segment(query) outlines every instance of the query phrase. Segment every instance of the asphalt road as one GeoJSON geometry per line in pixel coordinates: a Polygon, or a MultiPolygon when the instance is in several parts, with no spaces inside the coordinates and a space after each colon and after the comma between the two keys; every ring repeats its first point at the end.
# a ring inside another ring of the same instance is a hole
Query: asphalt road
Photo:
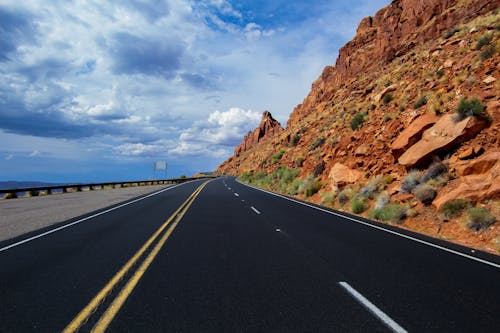
{"type": "Polygon", "coordinates": [[[500,328],[500,262],[498,257],[406,232],[340,215],[286,199],[239,184],[232,178],[219,178],[209,182],[197,181],[176,186],[157,194],[87,219],[76,218],[55,226],[0,243],[0,332],[87,332],[92,330],[114,332],[448,332],[495,332],[500,328]]]}

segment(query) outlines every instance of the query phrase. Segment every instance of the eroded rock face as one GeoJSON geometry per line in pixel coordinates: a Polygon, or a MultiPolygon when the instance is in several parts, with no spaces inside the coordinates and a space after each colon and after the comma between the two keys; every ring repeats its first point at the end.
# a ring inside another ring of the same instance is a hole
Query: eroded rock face
{"type": "Polygon", "coordinates": [[[283,130],[279,122],[274,119],[269,111],[264,111],[261,121],[259,125],[253,132],[249,132],[244,138],[241,144],[235,148],[235,155],[239,155],[243,151],[247,150],[265,138],[273,136],[282,132],[283,130]]]}
{"type": "Polygon", "coordinates": [[[373,72],[387,64],[394,59],[407,53],[417,45],[439,37],[447,30],[467,21],[472,17],[486,13],[500,6],[500,0],[485,0],[467,1],[463,11],[448,10],[460,2],[456,0],[395,0],[389,5],[378,11],[374,17],[368,17],[362,20],[358,27],[356,37],[340,49],[335,66],[329,66],[325,67],[322,74],[312,85],[311,91],[301,104],[294,109],[287,123],[287,127],[292,126],[309,113],[314,112],[317,105],[328,100],[333,96],[335,91],[354,82],[356,77],[363,73],[373,72]]]}
{"type": "Polygon", "coordinates": [[[401,156],[406,150],[421,139],[424,131],[432,126],[436,123],[439,118],[435,115],[431,113],[425,113],[425,114],[415,119],[406,129],[402,131],[396,139],[391,145],[391,150],[394,157],[397,158],[401,156]]]}
{"type": "MultiPolygon", "coordinates": [[[[479,174],[471,174],[461,177],[453,184],[441,189],[437,198],[433,201],[433,205],[438,209],[441,209],[446,202],[457,199],[465,199],[475,203],[481,201],[500,197],[500,163],[498,161],[489,169],[483,173],[479,174]]],[[[487,165],[479,162],[483,167],[487,165]]]]}
{"type": "Polygon", "coordinates": [[[487,122],[483,120],[473,117],[466,118],[459,122],[454,122],[453,118],[454,114],[447,114],[440,118],[436,124],[424,132],[421,140],[416,143],[409,148],[399,157],[398,162],[407,168],[417,167],[430,161],[432,157],[442,152],[449,151],[457,145],[471,138],[487,126],[487,122]]]}

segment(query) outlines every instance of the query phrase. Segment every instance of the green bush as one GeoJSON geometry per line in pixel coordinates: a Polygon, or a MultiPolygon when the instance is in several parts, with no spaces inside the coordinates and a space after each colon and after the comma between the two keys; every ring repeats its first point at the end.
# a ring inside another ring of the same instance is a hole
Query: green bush
{"type": "Polygon", "coordinates": [[[316,139],[311,145],[309,148],[309,151],[312,151],[321,146],[326,142],[326,138],[324,137],[323,137],[316,139]]]}
{"type": "Polygon", "coordinates": [[[495,45],[490,45],[480,52],[480,58],[481,60],[485,60],[490,58],[494,56],[496,52],[496,48],[495,45]]]}
{"type": "Polygon", "coordinates": [[[496,222],[496,218],[485,208],[474,207],[468,210],[468,214],[467,227],[473,230],[478,231],[485,230],[491,225],[496,222]]]}
{"type": "Polygon", "coordinates": [[[296,195],[299,194],[299,189],[301,188],[303,181],[300,179],[295,179],[290,186],[288,190],[288,194],[292,195],[296,195]]]}
{"type": "Polygon", "coordinates": [[[446,220],[456,216],[460,215],[461,212],[467,208],[470,204],[467,200],[463,199],[455,199],[447,202],[442,205],[441,210],[446,220]]]}
{"type": "Polygon", "coordinates": [[[353,118],[351,119],[350,124],[352,130],[356,130],[360,128],[366,120],[365,117],[367,116],[367,112],[366,111],[362,111],[364,112],[359,113],[353,118]]]}
{"type": "Polygon", "coordinates": [[[334,192],[323,192],[321,198],[321,205],[328,206],[333,206],[334,201],[335,203],[336,196],[334,192]]]}
{"type": "Polygon", "coordinates": [[[421,184],[416,187],[416,188],[414,193],[416,198],[420,201],[426,205],[427,205],[431,204],[434,199],[435,198],[437,193],[435,189],[431,186],[427,184],[421,184]]]}
{"type": "Polygon", "coordinates": [[[395,223],[399,223],[403,220],[406,215],[406,211],[405,211],[404,207],[401,206],[397,204],[389,204],[384,207],[379,209],[375,209],[373,213],[374,218],[378,220],[385,221],[389,221],[395,223]]]}
{"type": "Polygon", "coordinates": [[[303,182],[299,188],[299,192],[305,194],[306,197],[309,197],[313,195],[318,192],[321,187],[321,182],[316,179],[313,175],[309,175],[303,182]]]}
{"type": "Polygon", "coordinates": [[[386,104],[390,103],[393,99],[394,98],[392,93],[390,93],[386,94],[383,98],[383,103],[386,104]]]}
{"type": "Polygon", "coordinates": [[[414,104],[414,109],[417,109],[423,106],[423,105],[427,104],[428,101],[426,96],[424,95],[422,95],[418,97],[414,104]]]}
{"type": "Polygon", "coordinates": [[[300,138],[299,134],[295,134],[292,138],[290,143],[292,147],[293,146],[296,146],[300,140],[300,138]]]}
{"type": "Polygon", "coordinates": [[[448,165],[445,163],[441,162],[437,162],[432,164],[431,165],[426,172],[421,178],[421,183],[427,183],[429,180],[434,179],[448,172],[448,165]]]}
{"type": "Polygon", "coordinates": [[[452,29],[450,29],[445,32],[443,37],[446,39],[449,39],[450,38],[455,34],[460,31],[460,29],[456,27],[452,29]]]}
{"type": "Polygon", "coordinates": [[[366,199],[353,199],[351,202],[351,212],[355,214],[359,214],[367,210],[368,209],[368,205],[366,201],[366,199]]]}
{"type": "Polygon", "coordinates": [[[473,98],[469,100],[463,96],[459,101],[459,102],[456,108],[456,112],[454,118],[453,118],[456,123],[468,117],[475,116],[489,121],[489,116],[486,112],[484,107],[481,101],[477,98],[473,98]]]}
{"type": "Polygon", "coordinates": [[[483,48],[485,46],[490,44],[493,38],[493,35],[488,33],[484,33],[479,39],[476,44],[476,49],[479,50],[483,48]]]}
{"type": "Polygon", "coordinates": [[[285,152],[284,150],[280,150],[280,151],[272,156],[271,159],[273,163],[277,163],[283,156],[285,152]]]}

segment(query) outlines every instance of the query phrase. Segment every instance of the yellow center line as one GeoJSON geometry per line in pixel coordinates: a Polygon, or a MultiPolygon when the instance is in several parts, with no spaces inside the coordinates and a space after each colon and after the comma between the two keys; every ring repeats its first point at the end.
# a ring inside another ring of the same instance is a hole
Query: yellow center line
{"type": "MultiPolygon", "coordinates": [[[[190,196],[157,230],[147,241],[134,255],[115,275],[93,299],[89,303],[71,322],[63,331],[63,333],[72,333],[77,331],[81,326],[92,314],[106,297],[135,264],[151,245],[175,218],[178,217],[159,242],[141,265],[132,278],[120,293],[120,296],[125,289],[136,276],[142,267],[145,270],[139,275],[142,275],[157,254],[179,222],[196,198],[208,182],[204,182],[190,196]],[[144,265],[149,259],[149,262],[146,266],[144,265]],[[153,252],[155,253],[152,257],[153,252]]],[[[99,321],[100,323],[105,316],[115,304],[117,298],[99,321]]],[[[105,330],[119,309],[119,307],[107,323],[103,330],[105,330]]],[[[131,292],[133,288],[140,278],[139,276],[129,293],[131,292]]],[[[123,300],[122,304],[128,296],[127,294],[123,300]]],[[[93,328],[96,329],[99,323],[93,328]]]]}

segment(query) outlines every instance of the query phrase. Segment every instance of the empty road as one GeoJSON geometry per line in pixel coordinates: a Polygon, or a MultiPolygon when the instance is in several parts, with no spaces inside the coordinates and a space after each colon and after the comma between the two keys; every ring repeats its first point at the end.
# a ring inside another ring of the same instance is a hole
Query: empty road
{"type": "Polygon", "coordinates": [[[74,218],[54,226],[0,242],[0,332],[315,332],[495,332],[500,328],[500,257],[465,248],[292,200],[246,186],[227,176],[212,180],[199,180],[171,187],[124,205],[74,218]]]}

